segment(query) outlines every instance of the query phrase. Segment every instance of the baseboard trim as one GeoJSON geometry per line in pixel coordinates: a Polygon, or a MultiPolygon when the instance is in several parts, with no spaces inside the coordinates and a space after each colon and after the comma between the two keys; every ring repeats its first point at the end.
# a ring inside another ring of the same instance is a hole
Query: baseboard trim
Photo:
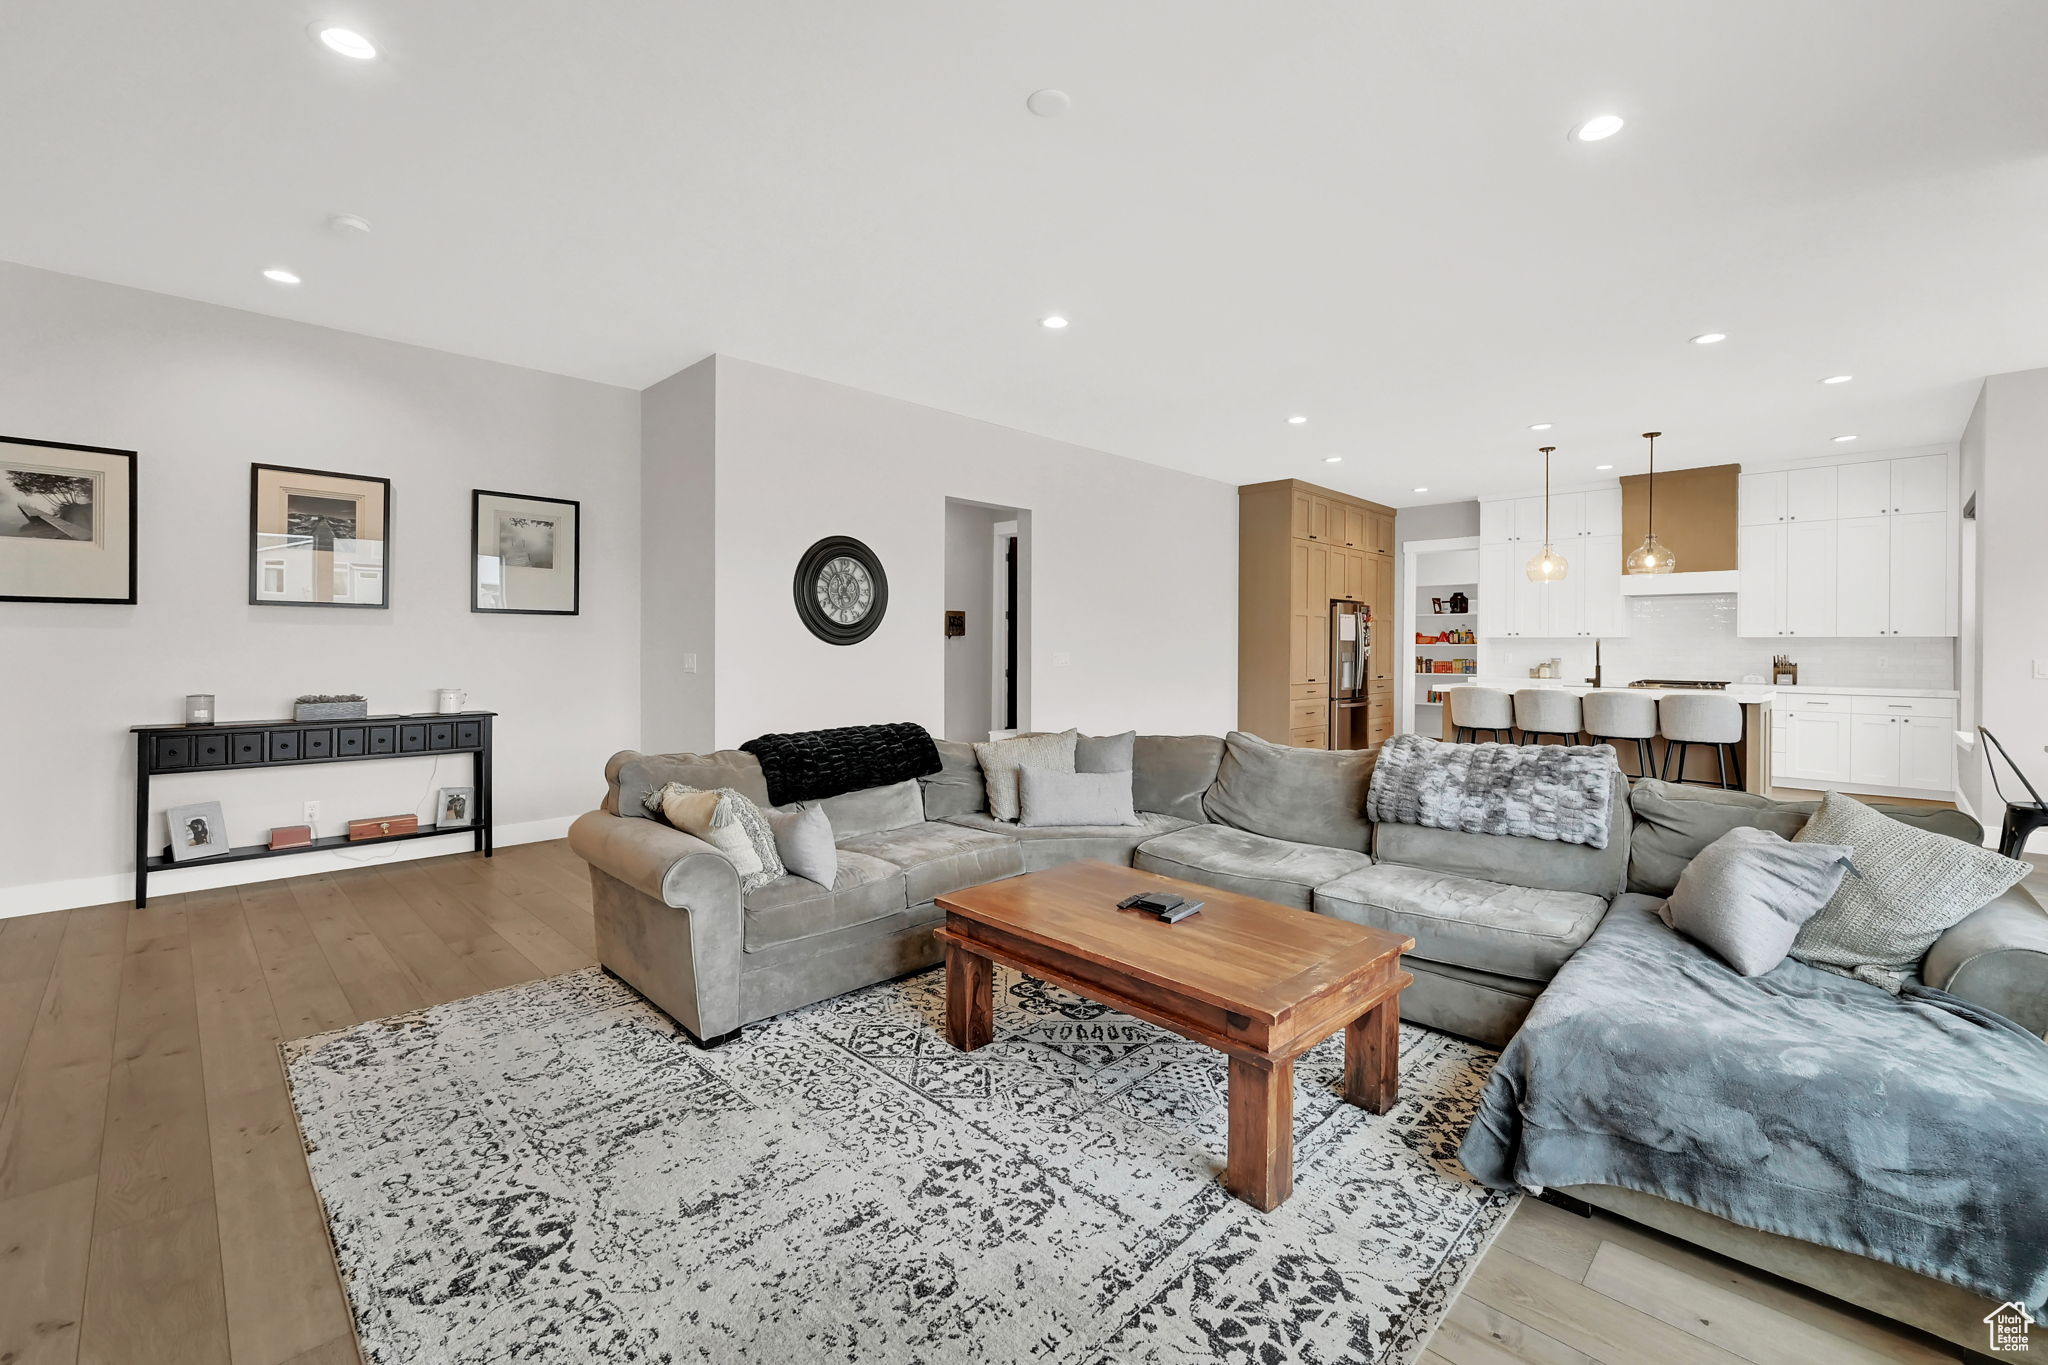
{"type": "MultiPolygon", "coordinates": [[[[358,867],[446,856],[464,851],[469,831],[451,831],[447,841],[432,839],[373,846],[360,849],[337,849],[272,859],[209,866],[203,862],[151,875],[151,898],[192,891],[263,882],[358,867]]],[[[130,902],[133,892],[133,873],[118,873],[80,879],[0,888],[0,919],[73,908],[130,902]]],[[[564,816],[495,827],[494,842],[498,847],[563,838],[575,816],[564,816]]]]}

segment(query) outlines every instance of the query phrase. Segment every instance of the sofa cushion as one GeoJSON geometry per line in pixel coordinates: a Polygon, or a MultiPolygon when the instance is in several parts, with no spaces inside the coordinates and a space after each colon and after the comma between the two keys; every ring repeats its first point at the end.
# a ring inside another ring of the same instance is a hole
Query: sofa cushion
{"type": "Polygon", "coordinates": [[[1201,801],[1216,778],[1224,751],[1224,740],[1214,736],[1140,736],[1133,743],[1133,771],[1134,807],[1140,812],[1157,812],[1198,824],[1208,820],[1201,801]]]}
{"type": "Polygon", "coordinates": [[[1313,889],[1370,865],[1366,854],[1319,844],[1287,841],[1220,824],[1195,825],[1145,841],[1136,848],[1131,865],[1142,869],[1303,909],[1310,908],[1313,889]]]}
{"type": "Polygon", "coordinates": [[[907,779],[898,783],[848,792],[813,803],[824,809],[838,840],[915,825],[926,820],[919,779],[907,779]]]}
{"type": "Polygon", "coordinates": [[[936,820],[986,809],[986,785],[980,764],[970,743],[943,739],[935,741],[943,765],[938,773],[922,778],[924,818],[936,820]]]}
{"type": "Polygon", "coordinates": [[[895,864],[855,851],[841,849],[838,854],[838,870],[831,889],[795,875],[784,875],[747,894],[743,900],[743,947],[751,952],[887,918],[907,909],[905,872],[895,864]]]}
{"type": "Polygon", "coordinates": [[[951,822],[928,822],[840,840],[840,849],[855,851],[903,868],[909,905],[931,901],[935,896],[1021,873],[1025,868],[1017,840],[1013,836],[967,828],[951,822]]]}
{"type": "Polygon", "coordinates": [[[1368,847],[1372,828],[1362,813],[1377,750],[1316,750],[1277,744],[1239,731],[1225,738],[1225,750],[1216,779],[1202,801],[1209,819],[1276,840],[1320,845],[1363,853],[1368,847]]]}
{"type": "MultiPolygon", "coordinates": [[[[1819,801],[1781,802],[1758,794],[1673,784],[1646,778],[1635,783],[1629,801],[1634,821],[1630,842],[1627,891],[1655,896],[1668,896],[1691,858],[1733,828],[1744,827],[1767,829],[1787,839],[1794,838],[1818,808],[1819,801]]],[[[1869,807],[1911,826],[1973,843],[1981,842],[1982,830],[1974,819],[1957,810],[1908,807],[1873,801],[1869,807]]]]}
{"type": "Polygon", "coordinates": [[[1191,821],[1155,812],[1139,811],[1137,825],[1029,827],[998,821],[984,811],[949,818],[948,823],[1011,837],[1020,846],[1025,871],[1037,871],[1075,861],[1091,859],[1126,866],[1131,865],[1134,849],[1151,838],[1190,827],[1191,821]]]}
{"type": "Polygon", "coordinates": [[[1614,771],[1608,842],[1605,848],[1513,836],[1477,834],[1390,823],[1376,824],[1372,849],[1375,862],[1420,867],[1480,879],[1549,890],[1575,892],[1610,898],[1623,890],[1627,874],[1632,832],[1627,776],[1614,771]]]}
{"type": "Polygon", "coordinates": [[[1135,825],[1138,821],[1132,805],[1132,784],[1129,770],[1067,773],[1028,767],[1019,770],[1019,826],[1046,827],[1077,825],[1135,825]]]}
{"type": "Polygon", "coordinates": [[[614,754],[606,765],[607,795],[602,808],[609,813],[630,818],[653,818],[643,804],[648,796],[670,782],[705,790],[732,787],[761,807],[769,805],[765,778],[755,756],[735,750],[700,755],[687,753],[649,755],[629,750],[614,754]]]}
{"type": "Polygon", "coordinates": [[[1414,938],[1416,957],[1533,981],[1547,980],[1591,935],[1607,909],[1607,900],[1595,895],[1499,883],[1416,867],[1375,864],[1317,888],[1312,908],[1327,915],[1414,938]]]}

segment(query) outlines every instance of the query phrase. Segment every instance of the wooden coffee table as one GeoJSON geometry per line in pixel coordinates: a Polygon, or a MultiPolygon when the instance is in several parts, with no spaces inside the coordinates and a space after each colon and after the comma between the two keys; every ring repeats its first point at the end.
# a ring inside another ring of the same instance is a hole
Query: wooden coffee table
{"type": "Polygon", "coordinates": [[[1221,1051],[1229,1058],[1227,1189],[1267,1212],[1284,1202],[1292,1191],[1293,1060],[1340,1028],[1345,1030],[1344,1098],[1375,1113],[1386,1113],[1398,1094],[1398,995],[1414,978],[1399,965],[1414,939],[1127,867],[1080,861],[939,896],[948,921],[936,934],[946,948],[948,1041],[971,1052],[993,1038],[993,962],[1001,962],[1221,1051]],[[1117,901],[1144,890],[1168,890],[1205,903],[1199,915],[1172,926],[1136,910],[1118,910],[1117,901]]]}

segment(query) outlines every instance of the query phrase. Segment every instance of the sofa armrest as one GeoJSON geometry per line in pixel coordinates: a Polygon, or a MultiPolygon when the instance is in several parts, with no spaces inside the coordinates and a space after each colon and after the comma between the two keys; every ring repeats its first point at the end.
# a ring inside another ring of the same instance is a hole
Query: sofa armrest
{"type": "Polygon", "coordinates": [[[2012,1019],[2036,1035],[2048,1036],[2048,914],[2026,889],[2016,886],[1947,930],[1930,949],[1923,962],[1921,976],[1927,985],[1943,990],[2012,1019]]]}
{"type": "Polygon", "coordinates": [[[736,920],[740,906],[739,879],[734,863],[706,842],[656,820],[622,817],[595,810],[578,818],[567,833],[571,850],[593,866],[670,907],[703,910],[729,905],[736,920]]]}

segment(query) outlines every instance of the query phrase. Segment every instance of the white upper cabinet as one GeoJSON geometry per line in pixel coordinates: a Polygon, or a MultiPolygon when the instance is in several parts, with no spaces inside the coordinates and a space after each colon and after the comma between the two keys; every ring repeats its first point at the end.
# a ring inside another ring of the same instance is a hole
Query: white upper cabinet
{"type": "Polygon", "coordinates": [[[1482,615],[1481,634],[1490,637],[1562,638],[1627,635],[1627,604],[1621,593],[1621,493],[1617,488],[1552,495],[1549,507],[1549,540],[1568,563],[1566,579],[1551,584],[1528,581],[1525,565],[1544,545],[1544,500],[1541,496],[1481,501],[1481,592],[1490,605],[1482,615]]]}
{"type": "Polygon", "coordinates": [[[1551,542],[1562,547],[1566,542],[1579,540],[1585,533],[1585,497],[1581,494],[1569,494],[1552,497],[1549,516],[1551,542]]]}
{"type": "Polygon", "coordinates": [[[1544,500],[1540,498],[1518,498],[1514,503],[1514,541],[1541,547],[1544,524],[1544,500]]]}
{"type": "Polygon", "coordinates": [[[1957,529],[1952,496],[1953,460],[1947,453],[1740,475],[1737,628],[1738,635],[1875,636],[1956,634],[1957,529]]]}
{"type": "Polygon", "coordinates": [[[1582,579],[1584,596],[1582,625],[1585,636],[1615,638],[1628,635],[1628,601],[1621,593],[1623,555],[1621,536],[1617,533],[1606,535],[1590,535],[1579,540],[1571,572],[1582,579]]]}
{"type": "Polygon", "coordinates": [[[1514,500],[1483,500],[1480,505],[1480,536],[1482,545],[1507,544],[1514,538],[1514,500]]]}
{"type": "Polygon", "coordinates": [[[1588,537],[1620,537],[1622,533],[1622,493],[1618,486],[1611,489],[1595,490],[1584,494],[1584,534],[1588,537]]]}

